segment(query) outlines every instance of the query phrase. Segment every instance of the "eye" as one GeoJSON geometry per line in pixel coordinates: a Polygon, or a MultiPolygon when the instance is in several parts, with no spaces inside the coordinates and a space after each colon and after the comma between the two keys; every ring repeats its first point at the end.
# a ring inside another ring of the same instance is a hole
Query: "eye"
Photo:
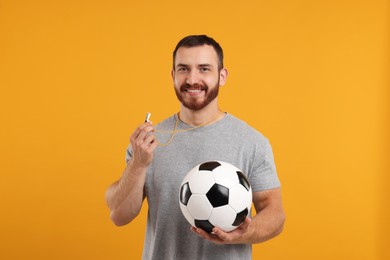
{"type": "Polygon", "coordinates": [[[188,68],[184,67],[180,67],[176,70],[179,72],[184,72],[188,71],[188,68]]]}
{"type": "Polygon", "coordinates": [[[206,67],[201,67],[200,70],[202,72],[206,72],[210,71],[210,68],[206,67]]]}

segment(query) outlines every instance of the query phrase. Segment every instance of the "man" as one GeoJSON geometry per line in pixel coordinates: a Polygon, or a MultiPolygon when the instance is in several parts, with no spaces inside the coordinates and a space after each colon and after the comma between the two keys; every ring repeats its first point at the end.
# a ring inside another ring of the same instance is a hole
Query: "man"
{"type": "Polygon", "coordinates": [[[225,84],[229,72],[223,67],[223,51],[219,44],[206,35],[192,35],[182,39],[175,48],[173,55],[173,68],[171,73],[176,94],[181,104],[180,112],[158,124],[155,129],[151,122],[146,122],[138,127],[131,136],[127,156],[127,166],[121,178],[107,189],[106,200],[111,212],[111,219],[117,226],[129,224],[140,212],[144,198],[147,197],[149,208],[146,235],[142,259],[251,259],[251,244],[263,242],[277,235],[282,231],[284,222],[284,212],[282,207],[280,185],[276,172],[271,148],[267,139],[254,129],[232,115],[221,111],[218,105],[218,95],[219,87],[225,84]],[[256,213],[252,219],[248,218],[238,228],[231,232],[225,232],[215,227],[210,234],[199,228],[190,227],[180,210],[178,198],[179,188],[182,180],[189,170],[200,163],[212,160],[224,161],[234,165],[246,173],[253,190],[253,201],[256,213]]]}

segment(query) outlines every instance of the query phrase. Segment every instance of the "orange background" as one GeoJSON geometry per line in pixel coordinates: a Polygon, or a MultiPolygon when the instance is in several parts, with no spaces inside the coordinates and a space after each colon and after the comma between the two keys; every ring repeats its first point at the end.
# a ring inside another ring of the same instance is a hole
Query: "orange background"
{"type": "Polygon", "coordinates": [[[170,79],[171,54],[177,41],[189,34],[209,34],[223,45],[230,76],[220,95],[221,108],[243,119],[266,135],[273,145],[278,172],[282,183],[287,222],[282,235],[268,242],[254,246],[254,259],[390,259],[388,247],[389,219],[388,185],[389,181],[389,2],[384,0],[278,1],[220,1],[198,2],[168,1],[34,1],[0,0],[0,142],[0,194],[1,200],[0,259],[140,259],[145,229],[146,204],[139,218],[125,227],[117,228],[110,221],[104,198],[106,187],[120,176],[125,166],[125,152],[131,132],[142,121],[147,111],[152,112],[152,120],[156,123],[176,112],[179,108],[170,79]]]}

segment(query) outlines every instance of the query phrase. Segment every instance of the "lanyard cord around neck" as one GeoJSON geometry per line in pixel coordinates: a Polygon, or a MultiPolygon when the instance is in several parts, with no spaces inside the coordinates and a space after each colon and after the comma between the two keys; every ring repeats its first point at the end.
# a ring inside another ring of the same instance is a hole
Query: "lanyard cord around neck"
{"type": "Polygon", "coordinates": [[[157,130],[154,132],[159,133],[168,134],[170,133],[171,135],[169,139],[166,143],[162,143],[157,140],[157,137],[156,139],[158,143],[159,146],[166,146],[170,144],[174,137],[176,133],[190,131],[204,126],[210,124],[215,121],[220,117],[218,116],[210,121],[207,122],[203,124],[189,128],[185,129],[177,130],[179,119],[180,112],[179,111],[176,115],[175,125],[173,131],[165,131],[157,130]]]}

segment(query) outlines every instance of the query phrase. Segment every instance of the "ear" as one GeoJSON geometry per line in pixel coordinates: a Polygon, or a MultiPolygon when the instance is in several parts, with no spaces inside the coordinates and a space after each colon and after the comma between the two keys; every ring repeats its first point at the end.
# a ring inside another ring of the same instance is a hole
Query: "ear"
{"type": "Polygon", "coordinates": [[[171,71],[171,76],[174,81],[174,79],[175,75],[174,70],[173,68],[171,71]]]}
{"type": "Polygon", "coordinates": [[[220,72],[220,81],[219,85],[221,86],[225,85],[228,75],[228,70],[225,68],[223,68],[220,72]]]}

